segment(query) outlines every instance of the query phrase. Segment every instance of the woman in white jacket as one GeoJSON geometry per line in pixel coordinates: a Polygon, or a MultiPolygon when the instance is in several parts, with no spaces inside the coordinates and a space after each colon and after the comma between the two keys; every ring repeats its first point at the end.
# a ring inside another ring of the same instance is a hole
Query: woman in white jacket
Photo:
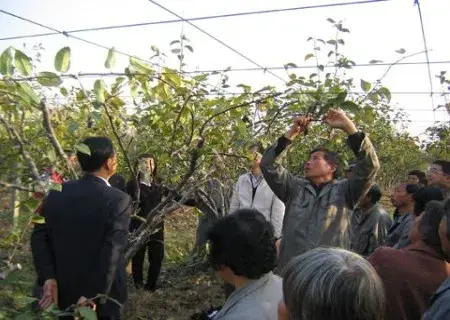
{"type": "Polygon", "coordinates": [[[274,229],[275,237],[278,238],[281,236],[285,207],[284,203],[278,198],[277,198],[264,179],[260,167],[260,163],[263,156],[257,152],[254,152],[253,161],[251,171],[240,176],[234,190],[230,205],[230,212],[234,212],[238,209],[247,208],[252,208],[257,210],[263,214],[267,221],[271,222],[274,229]]]}

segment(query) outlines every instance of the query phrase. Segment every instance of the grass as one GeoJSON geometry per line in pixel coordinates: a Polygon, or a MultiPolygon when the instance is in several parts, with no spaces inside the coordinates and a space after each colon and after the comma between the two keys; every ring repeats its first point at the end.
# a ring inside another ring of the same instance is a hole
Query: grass
{"type": "MultiPolygon", "coordinates": [[[[124,319],[137,320],[189,319],[190,315],[208,309],[212,306],[221,306],[225,300],[221,284],[211,270],[200,265],[200,268],[195,267],[190,260],[190,254],[194,244],[197,218],[190,208],[175,212],[166,218],[165,231],[165,248],[166,254],[160,279],[159,289],[154,292],[146,292],[142,290],[135,291],[129,271],[129,298],[124,307],[124,319]]],[[[15,319],[17,315],[21,315],[22,319],[39,319],[38,315],[31,314],[29,304],[35,276],[34,268],[32,262],[28,230],[17,249],[14,261],[22,264],[22,269],[13,273],[5,280],[0,280],[0,319],[15,319]]],[[[3,240],[7,239],[14,240],[15,236],[11,237],[11,216],[10,212],[2,211],[0,215],[0,261],[8,256],[13,248],[12,243],[3,240]]],[[[21,229],[26,225],[30,216],[29,213],[22,213],[20,223],[21,229]]]]}

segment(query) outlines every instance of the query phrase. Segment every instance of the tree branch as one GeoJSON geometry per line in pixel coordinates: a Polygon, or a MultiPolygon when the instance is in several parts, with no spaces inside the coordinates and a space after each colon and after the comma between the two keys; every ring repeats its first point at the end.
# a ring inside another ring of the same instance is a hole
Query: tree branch
{"type": "Polygon", "coordinates": [[[102,105],[109,120],[110,125],[113,132],[118,142],[120,148],[123,154],[127,164],[132,174],[132,176],[136,177],[136,174],[135,169],[131,162],[131,161],[128,156],[128,154],[124,146],[115,126],[113,120],[113,118],[107,106],[106,102],[102,104],[102,105]]]}
{"type": "Polygon", "coordinates": [[[2,186],[6,188],[16,189],[21,191],[32,192],[36,192],[37,190],[33,188],[20,185],[8,183],[9,182],[0,181],[0,186],[2,186]]]}
{"type": "Polygon", "coordinates": [[[9,133],[11,138],[14,140],[19,147],[20,151],[30,170],[40,187],[44,187],[42,182],[40,179],[40,175],[37,167],[34,161],[27,150],[26,149],[24,145],[24,143],[13,126],[1,116],[0,117],[0,121],[5,127],[9,133]]]}
{"type": "Polygon", "coordinates": [[[69,166],[68,159],[67,155],[66,154],[60,144],[56,136],[52,125],[51,124],[49,112],[48,108],[45,102],[42,100],[40,105],[43,115],[43,125],[46,132],[47,137],[58,155],[63,159],[68,169],[71,173],[74,178],[78,180],[78,176],[75,170],[69,166]]]}
{"type": "Polygon", "coordinates": [[[177,127],[181,117],[182,113],[182,112],[187,105],[187,104],[193,96],[191,95],[189,95],[183,104],[178,112],[179,112],[175,121],[171,139],[171,145],[170,149],[169,156],[172,156],[173,150],[174,148],[175,138],[177,127]]]}

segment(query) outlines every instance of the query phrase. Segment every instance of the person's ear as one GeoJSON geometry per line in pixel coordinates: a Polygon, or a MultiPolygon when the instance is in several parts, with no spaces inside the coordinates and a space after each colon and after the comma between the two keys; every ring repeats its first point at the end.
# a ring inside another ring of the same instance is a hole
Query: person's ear
{"type": "Polygon", "coordinates": [[[289,319],[288,314],[288,312],[285,304],[283,299],[281,299],[278,305],[278,320],[287,320],[289,319]]]}

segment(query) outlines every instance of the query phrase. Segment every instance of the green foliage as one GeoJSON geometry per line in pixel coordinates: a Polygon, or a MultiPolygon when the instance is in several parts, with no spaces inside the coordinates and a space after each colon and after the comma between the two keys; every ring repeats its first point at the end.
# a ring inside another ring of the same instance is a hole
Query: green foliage
{"type": "Polygon", "coordinates": [[[113,46],[108,52],[107,58],[105,62],[105,68],[109,69],[113,69],[115,65],[116,61],[116,54],[115,49],[113,46]]]}
{"type": "Polygon", "coordinates": [[[55,58],[54,65],[56,70],[62,73],[67,73],[70,67],[70,59],[71,51],[69,47],[65,47],[61,49],[60,49],[56,55],[55,58]]]}
{"type": "Polygon", "coordinates": [[[24,76],[28,76],[32,74],[32,69],[31,58],[30,58],[21,51],[16,49],[15,50],[15,65],[19,73],[24,76]]]}
{"type": "Polygon", "coordinates": [[[38,83],[44,86],[51,87],[56,87],[62,84],[63,82],[61,78],[57,75],[51,72],[40,72],[37,79],[38,83]]]}

